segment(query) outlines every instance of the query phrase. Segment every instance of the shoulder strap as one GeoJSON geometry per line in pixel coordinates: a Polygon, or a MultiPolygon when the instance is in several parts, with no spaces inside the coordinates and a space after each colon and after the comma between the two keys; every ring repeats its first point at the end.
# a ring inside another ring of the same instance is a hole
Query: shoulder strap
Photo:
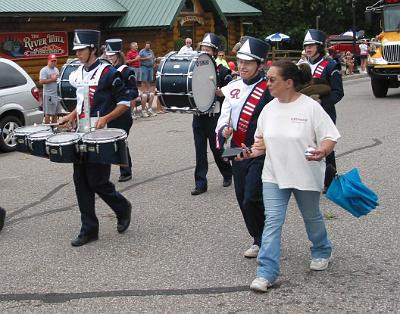
{"type": "Polygon", "coordinates": [[[264,78],[263,80],[256,84],[254,88],[246,100],[244,105],[239,116],[237,127],[237,131],[234,131],[232,139],[234,142],[235,146],[240,147],[241,143],[245,143],[248,128],[253,115],[256,108],[259,104],[263,94],[267,89],[267,82],[264,78]]]}
{"type": "Polygon", "coordinates": [[[125,65],[121,65],[121,66],[117,68],[117,71],[122,73],[123,70],[129,66],[125,65]]]}
{"type": "Polygon", "coordinates": [[[316,68],[313,74],[313,77],[316,78],[321,78],[324,70],[326,68],[330,61],[326,59],[321,62],[320,63],[316,68]]]}

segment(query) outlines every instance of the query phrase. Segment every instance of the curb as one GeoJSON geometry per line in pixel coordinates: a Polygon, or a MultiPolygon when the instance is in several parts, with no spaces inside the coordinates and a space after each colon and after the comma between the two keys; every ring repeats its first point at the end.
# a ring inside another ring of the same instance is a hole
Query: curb
{"type": "Polygon", "coordinates": [[[342,81],[349,81],[362,78],[368,77],[368,74],[366,73],[362,73],[358,74],[354,74],[345,76],[342,76],[342,81]]]}

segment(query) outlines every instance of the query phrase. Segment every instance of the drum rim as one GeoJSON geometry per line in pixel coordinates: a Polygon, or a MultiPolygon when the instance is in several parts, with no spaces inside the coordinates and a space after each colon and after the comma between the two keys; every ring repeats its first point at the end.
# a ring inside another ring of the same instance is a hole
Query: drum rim
{"type": "Polygon", "coordinates": [[[55,133],[50,130],[42,130],[44,131],[40,131],[32,133],[27,136],[28,140],[33,141],[38,141],[49,138],[50,136],[55,135],[53,134],[55,133]],[[39,134],[37,133],[41,133],[44,132],[49,132],[49,135],[47,136],[42,135],[41,137],[36,137],[34,136],[39,134]]]}
{"type": "Polygon", "coordinates": [[[14,130],[14,135],[17,136],[27,136],[31,134],[43,131],[46,131],[51,130],[51,127],[42,125],[36,125],[38,126],[31,125],[27,125],[29,126],[22,126],[14,130]],[[30,127],[41,127],[45,128],[41,130],[37,130],[33,132],[20,132],[23,131],[18,129],[25,129],[30,127]]]}
{"type": "Polygon", "coordinates": [[[46,139],[46,145],[49,146],[54,146],[58,147],[61,146],[65,146],[78,143],[81,140],[81,136],[77,133],[73,133],[65,132],[63,133],[59,133],[52,135],[46,139]],[[59,143],[54,143],[48,141],[50,140],[54,137],[62,135],[66,135],[68,134],[75,135],[78,137],[65,142],[59,143]]]}
{"type": "Polygon", "coordinates": [[[127,133],[123,129],[113,128],[109,128],[105,129],[99,129],[86,133],[84,133],[82,137],[82,141],[83,143],[94,144],[110,143],[125,139],[127,138],[127,133]],[[105,137],[95,139],[91,138],[87,138],[89,135],[100,131],[103,132],[107,132],[107,130],[112,131],[117,131],[121,133],[119,136],[115,136],[111,138],[103,138],[105,137]]]}

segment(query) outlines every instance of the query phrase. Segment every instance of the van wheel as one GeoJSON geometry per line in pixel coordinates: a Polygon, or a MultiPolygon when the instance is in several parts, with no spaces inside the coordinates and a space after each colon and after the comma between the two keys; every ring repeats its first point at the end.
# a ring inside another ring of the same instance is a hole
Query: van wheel
{"type": "Polygon", "coordinates": [[[15,150],[16,148],[16,143],[15,139],[14,134],[15,129],[23,125],[22,124],[21,122],[17,117],[13,116],[6,116],[0,120],[0,151],[6,152],[10,152],[15,150]]]}
{"type": "Polygon", "coordinates": [[[371,85],[373,93],[376,98],[382,98],[386,97],[388,90],[389,86],[389,82],[387,80],[379,79],[371,79],[371,85]]]}

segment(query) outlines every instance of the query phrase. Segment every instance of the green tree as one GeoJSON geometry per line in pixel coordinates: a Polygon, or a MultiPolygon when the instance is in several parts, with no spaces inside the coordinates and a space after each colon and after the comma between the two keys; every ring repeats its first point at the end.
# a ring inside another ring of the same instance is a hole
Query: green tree
{"type": "MultiPolygon", "coordinates": [[[[319,28],[329,35],[334,34],[339,34],[352,29],[353,22],[351,1],[345,0],[315,1],[317,0],[289,0],[285,1],[271,0],[242,0],[245,2],[257,8],[263,12],[260,18],[254,19],[252,28],[253,36],[264,38],[270,34],[277,32],[285,33],[291,37],[291,41],[284,46],[293,49],[300,49],[304,38],[305,30],[309,28],[316,28],[317,16],[319,16],[318,22],[319,28]]],[[[365,29],[365,22],[364,15],[365,7],[371,5],[377,1],[371,0],[355,0],[356,16],[356,30],[365,29]]],[[[366,34],[370,36],[377,34],[366,34]]]]}

